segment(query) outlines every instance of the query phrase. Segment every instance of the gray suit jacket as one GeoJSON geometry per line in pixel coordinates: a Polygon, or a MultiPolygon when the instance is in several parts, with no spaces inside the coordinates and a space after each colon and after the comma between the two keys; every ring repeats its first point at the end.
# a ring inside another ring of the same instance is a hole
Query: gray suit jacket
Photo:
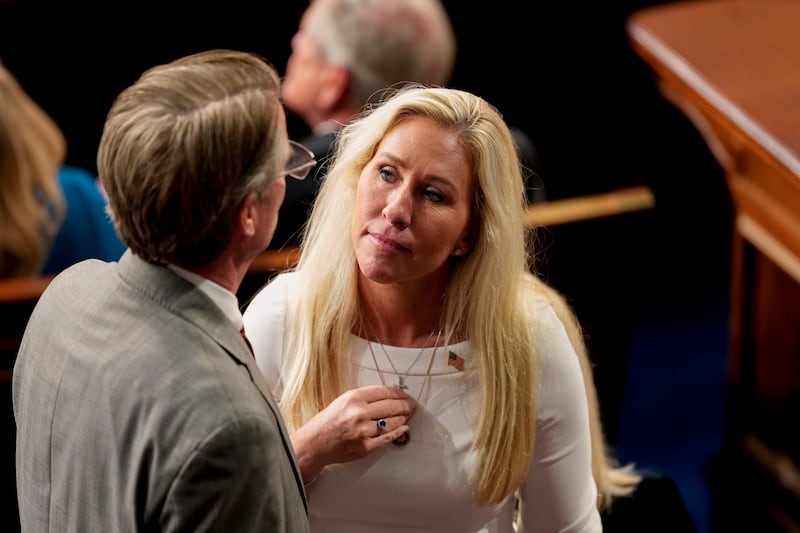
{"type": "Polygon", "coordinates": [[[196,287],[165,267],[148,264],[127,251],[118,264],[89,260],[68,268],[51,283],[31,316],[14,369],[13,402],[18,429],[16,455],[18,493],[22,530],[33,532],[64,531],[89,533],[148,531],[305,532],[308,528],[304,489],[285,426],[244,339],[218,306],[196,287]]]}

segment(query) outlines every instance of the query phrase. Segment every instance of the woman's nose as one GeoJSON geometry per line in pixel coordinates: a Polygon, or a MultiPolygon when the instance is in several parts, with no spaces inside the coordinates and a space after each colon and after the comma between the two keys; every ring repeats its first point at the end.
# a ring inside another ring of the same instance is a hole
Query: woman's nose
{"type": "Polygon", "coordinates": [[[409,191],[403,188],[399,188],[392,191],[387,197],[387,201],[383,211],[383,216],[392,224],[404,227],[410,225],[413,208],[413,200],[409,191]]]}

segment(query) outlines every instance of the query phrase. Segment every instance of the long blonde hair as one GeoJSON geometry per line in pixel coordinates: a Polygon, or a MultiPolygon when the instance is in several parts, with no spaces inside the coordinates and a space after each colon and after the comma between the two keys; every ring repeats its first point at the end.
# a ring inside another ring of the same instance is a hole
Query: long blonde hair
{"type": "MultiPolygon", "coordinates": [[[[529,468],[535,440],[537,391],[540,373],[534,294],[542,292],[542,283],[531,274],[530,244],[524,222],[525,199],[524,182],[513,139],[498,110],[472,93],[444,88],[416,86],[398,90],[393,96],[341,130],[333,165],[324,181],[304,237],[303,253],[297,268],[303,292],[292,305],[288,327],[289,338],[281,406],[286,417],[296,428],[322,409],[349,387],[347,339],[361,319],[357,280],[357,264],[353,247],[342,244],[342,236],[350,236],[358,178],[386,133],[404,119],[421,115],[457,132],[472,158],[477,184],[473,207],[479,223],[476,244],[467,256],[452,259],[452,277],[445,296],[442,322],[445,341],[461,332],[468,332],[481,385],[474,446],[479,458],[475,483],[475,499],[478,504],[500,503],[520,485],[529,468]],[[514,439],[502,437],[513,433],[514,439]]],[[[593,426],[602,437],[599,414],[595,412],[593,426]]],[[[589,398],[591,408],[596,409],[595,398],[589,398]]],[[[602,438],[598,444],[606,456],[602,438]]],[[[586,378],[594,391],[590,373],[586,378]]],[[[572,320],[570,312],[563,319],[572,320]]]]}
{"type": "Polygon", "coordinates": [[[537,278],[534,281],[537,288],[549,302],[566,329],[570,342],[578,357],[581,369],[588,401],[590,429],[592,445],[592,467],[594,480],[598,490],[598,509],[608,509],[615,498],[632,494],[641,480],[641,475],[636,472],[632,464],[620,465],[608,445],[602,424],[599,398],[594,382],[591,359],[586,345],[581,326],[574,312],[570,307],[564,297],[553,288],[537,278]]]}
{"type": "Polygon", "coordinates": [[[0,185],[2,191],[0,201],[0,278],[33,275],[39,271],[55,236],[62,222],[65,210],[63,197],[56,173],[66,156],[66,141],[59,127],[45,111],[34,102],[4,65],[0,61],[0,185]]]}

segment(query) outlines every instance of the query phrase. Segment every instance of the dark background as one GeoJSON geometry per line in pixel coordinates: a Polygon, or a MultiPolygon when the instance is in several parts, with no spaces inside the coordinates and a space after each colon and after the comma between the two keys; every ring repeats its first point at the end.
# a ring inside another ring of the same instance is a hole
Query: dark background
{"type": "MultiPolygon", "coordinates": [[[[723,175],[695,128],[656,91],[651,70],[631,51],[625,31],[625,19],[634,10],[664,2],[520,2],[509,0],[476,3],[446,0],[459,40],[459,58],[451,85],[478,93],[497,106],[510,124],[526,129],[535,142],[539,157],[538,171],[550,200],[602,192],[632,185],[649,185],[656,195],[656,207],[648,211],[549,228],[541,233],[539,263],[542,275],[569,297],[586,328],[612,442],[631,336],[641,312],[704,295],[711,298],[727,293],[731,209],[723,175]]],[[[95,155],[106,113],[116,95],[148,67],[208,48],[225,47],[254,51],[268,57],[283,74],[291,37],[307,2],[129,3],[33,2],[20,0],[0,1],[0,58],[64,131],[69,145],[67,162],[96,172],[95,155]]],[[[289,115],[290,136],[299,137],[306,127],[289,115]]]]}

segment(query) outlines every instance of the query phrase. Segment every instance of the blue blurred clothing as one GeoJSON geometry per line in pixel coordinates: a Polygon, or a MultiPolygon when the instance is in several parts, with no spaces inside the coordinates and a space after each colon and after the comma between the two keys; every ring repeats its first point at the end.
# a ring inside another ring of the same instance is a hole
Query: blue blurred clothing
{"type": "Polygon", "coordinates": [[[57,273],[71,265],[88,258],[96,258],[108,261],[116,261],[121,257],[126,248],[119,238],[109,216],[106,212],[107,201],[95,176],[83,169],[64,165],[58,169],[59,181],[65,198],[66,212],[63,222],[56,236],[42,270],[43,275],[57,273]]]}

